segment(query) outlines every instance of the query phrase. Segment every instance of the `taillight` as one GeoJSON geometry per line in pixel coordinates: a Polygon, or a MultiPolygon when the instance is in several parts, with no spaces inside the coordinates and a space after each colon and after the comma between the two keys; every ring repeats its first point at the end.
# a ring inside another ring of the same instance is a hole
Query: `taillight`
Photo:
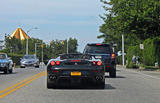
{"type": "Polygon", "coordinates": [[[53,72],[58,73],[56,72],[60,72],[57,70],[53,70],[53,72]]]}
{"type": "Polygon", "coordinates": [[[51,61],[50,63],[53,67],[55,65],[55,61],[51,61]]]}
{"type": "Polygon", "coordinates": [[[101,66],[102,64],[101,60],[100,62],[99,60],[97,63],[98,66],[101,66]]]}
{"type": "Polygon", "coordinates": [[[92,65],[96,65],[96,61],[91,62],[94,64],[92,65]]]}
{"type": "Polygon", "coordinates": [[[113,59],[115,58],[115,54],[113,52],[111,55],[112,60],[113,59]]]}
{"type": "Polygon", "coordinates": [[[60,61],[56,61],[56,65],[60,65],[60,61]]]}
{"type": "Polygon", "coordinates": [[[98,43],[95,45],[99,46],[102,44],[98,43]]]}
{"type": "Polygon", "coordinates": [[[71,60],[71,62],[81,62],[81,60],[71,60]]]}

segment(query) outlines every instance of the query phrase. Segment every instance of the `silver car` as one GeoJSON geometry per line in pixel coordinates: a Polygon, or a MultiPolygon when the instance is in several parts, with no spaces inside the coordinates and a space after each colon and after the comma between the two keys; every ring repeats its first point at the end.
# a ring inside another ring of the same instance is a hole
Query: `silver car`
{"type": "Polygon", "coordinates": [[[39,68],[39,59],[35,56],[37,55],[24,55],[20,62],[20,66],[21,68],[25,68],[27,66],[33,66],[37,68],[39,68]]]}

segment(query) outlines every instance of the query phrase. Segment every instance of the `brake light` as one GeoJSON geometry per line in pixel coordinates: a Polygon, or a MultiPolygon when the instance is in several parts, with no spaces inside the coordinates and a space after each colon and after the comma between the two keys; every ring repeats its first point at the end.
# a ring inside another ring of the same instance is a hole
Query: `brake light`
{"type": "Polygon", "coordinates": [[[97,63],[98,66],[101,66],[102,64],[101,60],[100,62],[99,60],[97,63]]]}
{"type": "Polygon", "coordinates": [[[115,58],[115,54],[113,52],[111,55],[112,60],[113,59],[115,58]]]}
{"type": "Polygon", "coordinates": [[[95,45],[99,46],[102,44],[98,43],[95,45]]]}
{"type": "Polygon", "coordinates": [[[71,60],[71,62],[81,62],[81,60],[71,60]]]}
{"type": "Polygon", "coordinates": [[[60,61],[56,61],[56,65],[60,65],[60,61]]]}
{"type": "Polygon", "coordinates": [[[57,70],[53,70],[53,72],[58,73],[56,72],[60,72],[57,70]]]}
{"type": "Polygon", "coordinates": [[[53,67],[55,65],[55,61],[51,61],[50,65],[51,64],[53,67]]]}
{"type": "Polygon", "coordinates": [[[94,64],[92,65],[96,65],[96,61],[91,62],[94,64]]]}
{"type": "Polygon", "coordinates": [[[106,66],[108,68],[111,66],[106,66]]]}

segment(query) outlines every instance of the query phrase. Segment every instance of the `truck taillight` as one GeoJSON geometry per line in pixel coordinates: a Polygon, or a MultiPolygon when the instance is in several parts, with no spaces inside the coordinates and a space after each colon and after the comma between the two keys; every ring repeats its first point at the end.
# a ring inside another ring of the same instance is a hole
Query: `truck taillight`
{"type": "Polygon", "coordinates": [[[113,59],[115,58],[115,54],[113,52],[111,55],[112,60],[113,59]]]}
{"type": "Polygon", "coordinates": [[[96,61],[91,62],[94,64],[92,65],[96,65],[96,61]]]}

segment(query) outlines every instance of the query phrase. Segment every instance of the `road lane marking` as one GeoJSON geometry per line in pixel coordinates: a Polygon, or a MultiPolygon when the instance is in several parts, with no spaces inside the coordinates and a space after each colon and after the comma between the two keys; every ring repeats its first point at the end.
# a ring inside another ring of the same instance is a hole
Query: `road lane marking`
{"type": "Polygon", "coordinates": [[[35,80],[45,75],[46,74],[43,74],[39,75],[39,76],[32,79],[20,85],[15,88],[14,88],[7,92],[2,95],[0,95],[0,99],[8,95],[22,87],[28,84],[34,80],[35,80]]]}
{"type": "Polygon", "coordinates": [[[42,71],[41,73],[39,73],[30,77],[29,77],[26,79],[18,83],[13,85],[8,88],[4,89],[5,90],[0,91],[0,95],[1,94],[9,90],[10,89],[11,89],[27,81],[43,73],[42,71]]]}
{"type": "Polygon", "coordinates": [[[26,84],[29,84],[32,81],[39,78],[38,78],[43,76],[46,75],[46,72],[44,71],[44,72],[39,73],[33,76],[32,76],[22,81],[22,82],[20,82],[12,86],[1,91],[0,91],[0,94],[2,94],[2,95],[0,95],[0,100],[2,98],[5,96],[26,85],[26,84]],[[3,92],[4,94],[2,94],[3,92]],[[7,92],[5,93],[5,92],[7,92]],[[8,92],[7,91],[8,91],[8,92]]]}

